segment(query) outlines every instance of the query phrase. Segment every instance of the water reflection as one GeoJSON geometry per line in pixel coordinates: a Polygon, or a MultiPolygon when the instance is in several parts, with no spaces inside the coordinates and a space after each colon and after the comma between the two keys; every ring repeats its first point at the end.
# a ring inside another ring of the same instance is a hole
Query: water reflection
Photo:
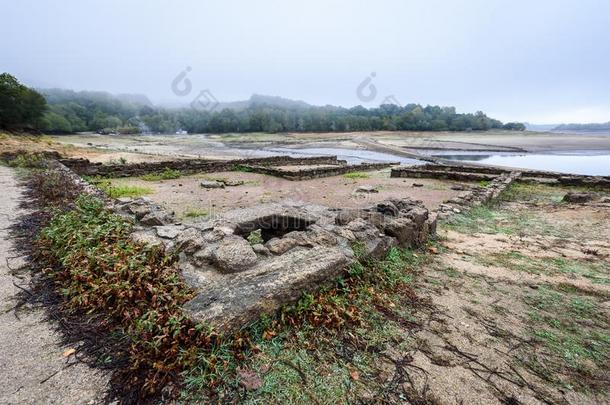
{"type": "Polygon", "coordinates": [[[403,164],[413,165],[426,163],[426,162],[385,153],[365,150],[360,150],[337,148],[302,148],[298,149],[286,148],[268,148],[267,151],[271,151],[274,154],[283,154],[293,156],[332,156],[336,155],[338,159],[345,160],[351,164],[386,162],[399,162],[403,164]]]}
{"type": "Polygon", "coordinates": [[[436,156],[451,160],[476,162],[490,165],[520,168],[538,170],[543,170],[574,174],[610,176],[610,151],[593,151],[586,154],[581,153],[579,154],[572,153],[568,154],[474,154],[470,153],[464,154],[437,154],[436,156]]]}

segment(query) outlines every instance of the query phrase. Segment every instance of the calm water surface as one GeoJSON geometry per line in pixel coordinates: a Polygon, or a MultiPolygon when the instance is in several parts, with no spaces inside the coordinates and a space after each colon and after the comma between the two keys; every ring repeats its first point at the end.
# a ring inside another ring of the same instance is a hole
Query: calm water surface
{"type": "Polygon", "coordinates": [[[435,156],[451,160],[480,163],[490,165],[511,167],[538,170],[543,170],[574,174],[610,176],[610,151],[588,151],[586,152],[579,152],[547,154],[495,154],[483,153],[477,154],[470,152],[443,154],[436,154],[435,156]]]}
{"type": "Polygon", "coordinates": [[[292,156],[319,156],[323,155],[336,156],[341,160],[345,160],[351,164],[357,164],[365,162],[371,163],[384,162],[398,162],[411,165],[427,163],[418,160],[397,156],[390,154],[372,151],[337,148],[303,148],[299,149],[287,148],[270,148],[266,149],[274,154],[286,154],[292,156]]]}

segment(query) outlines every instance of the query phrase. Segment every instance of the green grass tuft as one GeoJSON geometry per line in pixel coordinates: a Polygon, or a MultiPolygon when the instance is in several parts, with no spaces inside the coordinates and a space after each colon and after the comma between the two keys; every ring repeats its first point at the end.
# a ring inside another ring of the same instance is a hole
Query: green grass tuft
{"type": "Polygon", "coordinates": [[[97,182],[96,186],[106,193],[109,197],[113,198],[117,198],[126,197],[135,198],[150,194],[154,192],[153,188],[146,187],[127,185],[123,185],[119,184],[115,185],[110,181],[106,180],[101,181],[97,182]]]}
{"type": "Polygon", "coordinates": [[[253,169],[250,167],[245,165],[237,164],[235,165],[234,165],[232,169],[233,171],[244,172],[253,172],[253,169]]]}
{"type": "Polygon", "coordinates": [[[210,214],[207,210],[194,208],[190,208],[186,210],[185,210],[183,214],[184,218],[193,218],[204,217],[210,214]]]}
{"type": "Polygon", "coordinates": [[[148,181],[155,181],[175,179],[180,178],[182,174],[179,170],[174,170],[167,167],[163,172],[157,173],[150,173],[139,177],[143,180],[148,181]]]}
{"type": "Polygon", "coordinates": [[[254,231],[249,234],[247,238],[248,242],[252,245],[260,244],[264,243],[260,229],[257,229],[259,230],[254,231]]]}
{"type": "Polygon", "coordinates": [[[367,173],[361,172],[351,172],[343,175],[344,178],[356,180],[354,179],[369,179],[370,177],[371,176],[367,173]]]}

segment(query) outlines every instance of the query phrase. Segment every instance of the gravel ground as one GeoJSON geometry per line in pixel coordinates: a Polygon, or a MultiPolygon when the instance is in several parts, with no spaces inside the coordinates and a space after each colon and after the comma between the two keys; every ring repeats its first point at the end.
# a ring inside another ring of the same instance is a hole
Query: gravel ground
{"type": "Polygon", "coordinates": [[[0,240],[0,341],[2,345],[0,352],[0,404],[92,404],[101,403],[107,383],[107,376],[76,360],[69,347],[61,345],[59,336],[52,325],[44,320],[44,312],[42,308],[22,307],[15,312],[16,301],[15,296],[20,290],[15,285],[27,285],[28,279],[14,275],[11,270],[21,267],[24,263],[9,236],[9,227],[24,213],[18,206],[22,194],[12,169],[0,166],[0,240]]]}

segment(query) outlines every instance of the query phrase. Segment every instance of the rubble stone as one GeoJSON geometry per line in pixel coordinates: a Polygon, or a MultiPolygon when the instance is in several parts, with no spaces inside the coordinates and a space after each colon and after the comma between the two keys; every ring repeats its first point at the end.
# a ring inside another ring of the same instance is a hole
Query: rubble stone
{"type": "Polygon", "coordinates": [[[375,186],[369,185],[360,185],[362,186],[358,186],[355,190],[356,193],[377,193],[379,192],[377,188],[375,186]]]}
{"type": "Polygon", "coordinates": [[[244,238],[237,236],[228,236],[222,240],[213,252],[213,259],[221,271],[231,273],[244,270],[254,265],[257,261],[257,257],[251,246],[244,238]]]}
{"type": "Polygon", "coordinates": [[[563,197],[563,201],[571,203],[585,203],[593,201],[598,199],[598,194],[591,192],[569,192],[563,197]]]}
{"type": "Polygon", "coordinates": [[[177,237],[184,228],[184,226],[180,225],[166,225],[162,226],[156,226],[156,232],[158,236],[167,239],[173,239],[177,237]]]}
{"type": "Polygon", "coordinates": [[[200,182],[200,186],[203,188],[211,189],[220,188],[225,188],[225,183],[214,180],[205,180],[200,182]]]}

